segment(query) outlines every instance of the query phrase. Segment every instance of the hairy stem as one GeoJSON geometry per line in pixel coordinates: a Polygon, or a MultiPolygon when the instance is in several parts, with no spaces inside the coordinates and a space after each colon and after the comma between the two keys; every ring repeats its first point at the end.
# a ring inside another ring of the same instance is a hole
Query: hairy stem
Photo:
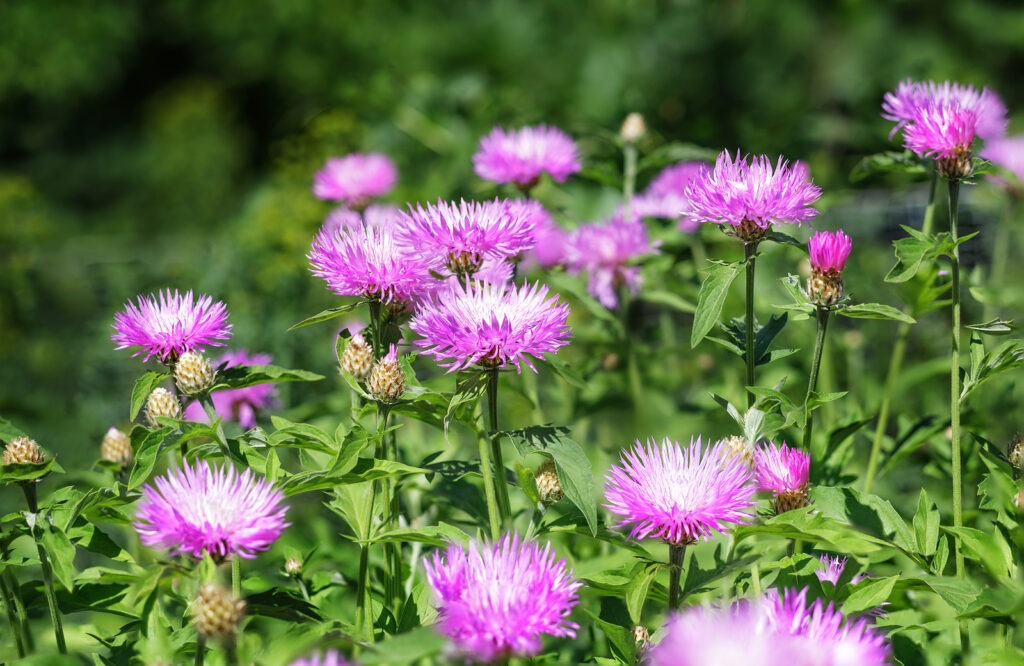
{"type": "Polygon", "coordinates": [[[810,407],[810,400],[816,389],[830,315],[830,310],[826,307],[817,307],[816,312],[817,326],[815,344],[808,386],[804,403],[805,426],[803,436],[803,450],[809,452],[810,450],[813,427],[813,412],[810,407]]]}
{"type": "Polygon", "coordinates": [[[489,411],[489,425],[491,433],[491,447],[494,464],[494,472],[496,479],[496,489],[502,529],[506,527],[511,515],[510,504],[505,469],[501,447],[501,437],[497,434],[498,428],[498,368],[487,369],[488,381],[487,387],[489,411]]]}
{"type": "MultiPolygon", "coordinates": [[[[67,649],[62,624],[62,620],[54,589],[52,568],[45,547],[39,538],[38,523],[31,529],[36,545],[44,582],[46,597],[49,608],[58,650],[62,654],[67,654],[67,649]]],[[[37,514],[37,523],[39,519],[38,514],[38,507],[35,484],[27,483],[22,485],[30,513],[37,514]]]]}
{"type": "MultiPolygon", "coordinates": [[[[755,366],[756,362],[754,344],[755,325],[754,318],[755,256],[758,244],[757,242],[744,242],[746,265],[746,313],[745,320],[746,330],[745,349],[746,371],[745,387],[753,387],[755,383],[755,366]]],[[[748,408],[753,407],[756,398],[753,393],[746,391],[748,408]]]]}
{"type": "Polygon", "coordinates": [[[486,437],[479,437],[480,470],[484,485],[485,497],[487,506],[490,535],[496,542],[500,535],[500,528],[501,520],[496,496],[494,476],[491,464],[491,447],[486,437]]]}
{"type": "Polygon", "coordinates": [[[356,624],[357,632],[367,638],[372,644],[374,636],[374,632],[372,612],[370,601],[369,580],[369,548],[366,544],[360,546],[360,555],[357,586],[357,601],[356,624]]]}
{"type": "Polygon", "coordinates": [[[677,610],[681,601],[681,576],[686,546],[685,544],[669,544],[669,571],[670,577],[669,590],[669,600],[668,605],[670,611],[677,610]]]}

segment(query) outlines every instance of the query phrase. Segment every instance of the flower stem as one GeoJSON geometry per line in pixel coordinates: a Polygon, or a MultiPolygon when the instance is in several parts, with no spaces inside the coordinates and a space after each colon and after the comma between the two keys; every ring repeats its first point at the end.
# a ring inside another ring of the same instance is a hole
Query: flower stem
{"type": "Polygon", "coordinates": [[[624,219],[630,220],[632,216],[632,203],[635,187],[637,164],[637,150],[635,146],[632,142],[627,142],[624,148],[624,164],[623,195],[625,211],[624,219]]]}
{"type": "Polygon", "coordinates": [[[372,299],[368,303],[370,313],[369,324],[371,330],[372,344],[375,359],[379,359],[383,356],[382,331],[381,323],[383,311],[383,305],[380,300],[372,299]]]}
{"type": "MultiPolygon", "coordinates": [[[[394,542],[386,542],[384,546],[388,575],[388,581],[385,587],[387,603],[397,618],[402,598],[401,574],[402,566],[400,559],[399,547],[394,542]]],[[[394,440],[386,433],[391,406],[383,402],[377,402],[377,429],[379,440],[375,457],[379,459],[390,459],[397,462],[397,455],[394,450],[394,440]],[[392,446],[388,445],[390,439],[392,446]]],[[[397,525],[397,487],[393,479],[383,479],[384,503],[384,513],[389,529],[395,529],[397,525]]]]}
{"type": "Polygon", "coordinates": [[[494,477],[491,465],[491,447],[486,437],[479,437],[480,470],[483,481],[488,514],[490,534],[493,540],[497,541],[500,535],[500,525],[501,521],[496,497],[494,477]]]}
{"type": "Polygon", "coordinates": [[[22,629],[15,606],[12,593],[8,588],[5,576],[0,576],[0,595],[3,601],[16,645],[18,655],[22,658],[26,656],[26,650],[23,639],[22,633],[22,629]]]}
{"type": "MultiPolygon", "coordinates": [[[[755,256],[758,244],[757,242],[744,242],[746,266],[746,314],[745,318],[746,332],[745,349],[746,371],[746,387],[753,387],[755,383],[755,366],[756,362],[754,346],[755,325],[754,318],[755,256]]],[[[756,398],[753,393],[746,391],[748,408],[753,407],[756,398]]]]}
{"type": "MultiPolygon", "coordinates": [[[[899,376],[910,332],[910,323],[900,323],[893,348],[883,390],[883,394],[865,478],[864,493],[869,494],[875,477],[880,454],[881,443],[888,425],[888,417],[894,389],[899,376]]],[[[930,174],[929,196],[922,223],[922,232],[927,235],[931,234],[934,221],[937,179],[937,171],[933,168],[930,174]]]]}
{"type": "Polygon", "coordinates": [[[813,426],[813,412],[810,408],[810,400],[817,387],[817,383],[830,315],[830,309],[826,307],[817,307],[816,312],[817,328],[814,352],[806,396],[805,395],[804,408],[805,424],[803,436],[803,451],[810,451],[813,426]]]}
{"type": "MultiPolygon", "coordinates": [[[[36,543],[38,555],[43,577],[46,596],[49,608],[58,650],[62,654],[66,654],[67,650],[62,625],[61,615],[55,594],[52,570],[46,550],[39,538],[37,525],[33,525],[31,530],[36,543]]],[[[38,507],[35,484],[27,483],[22,485],[30,513],[38,514],[38,507]]]]}
{"type": "MultiPolygon", "coordinates": [[[[962,498],[962,477],[960,435],[960,390],[959,363],[961,312],[960,293],[960,269],[958,239],[958,205],[960,181],[951,179],[948,183],[950,237],[953,247],[951,262],[951,293],[952,311],[951,366],[950,378],[951,382],[951,437],[953,518],[954,526],[958,528],[963,526],[962,498]]],[[[954,535],[954,554],[956,577],[965,578],[965,564],[959,536],[954,535]]],[[[969,643],[966,621],[961,621],[959,627],[962,658],[966,659],[969,643]]]]}
{"type": "Polygon", "coordinates": [[[669,592],[669,599],[668,603],[669,611],[677,610],[681,601],[681,576],[686,546],[685,544],[669,544],[669,571],[670,575],[669,592]]]}
{"type": "Polygon", "coordinates": [[[755,600],[761,598],[761,589],[759,567],[758,563],[756,561],[751,564],[751,586],[755,600]]]}
{"type": "Polygon", "coordinates": [[[503,462],[503,457],[501,447],[501,438],[498,432],[498,384],[499,372],[497,368],[487,369],[488,377],[487,390],[488,394],[489,416],[489,425],[491,432],[491,447],[494,464],[494,471],[496,482],[497,497],[502,529],[506,527],[511,515],[505,468],[503,462]]]}
{"type": "Polygon", "coordinates": [[[201,635],[197,637],[195,657],[194,662],[195,666],[203,666],[204,663],[206,639],[201,635]]]}
{"type": "Polygon", "coordinates": [[[374,633],[372,611],[370,603],[369,582],[369,547],[363,543],[360,548],[360,556],[357,589],[357,613],[356,622],[357,632],[368,638],[369,642],[373,643],[374,633]]]}
{"type": "Polygon", "coordinates": [[[231,568],[232,588],[233,594],[236,599],[241,599],[241,588],[240,565],[240,559],[237,555],[231,558],[231,568]]]}

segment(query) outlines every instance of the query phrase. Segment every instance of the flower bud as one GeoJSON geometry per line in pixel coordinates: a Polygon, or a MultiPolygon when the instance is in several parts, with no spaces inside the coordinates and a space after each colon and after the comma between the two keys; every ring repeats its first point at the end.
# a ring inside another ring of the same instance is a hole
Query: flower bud
{"type": "Polygon", "coordinates": [[[457,276],[473,275],[480,269],[483,262],[483,256],[476,252],[462,251],[457,253],[453,252],[448,254],[447,264],[448,268],[457,276]]]}
{"type": "Polygon", "coordinates": [[[636,112],[631,112],[625,119],[620,129],[620,137],[625,141],[629,143],[634,143],[644,136],[647,130],[645,122],[642,115],[636,112]]]}
{"type": "Polygon", "coordinates": [[[398,362],[395,346],[391,345],[389,353],[374,365],[368,384],[369,391],[378,402],[390,404],[396,402],[401,396],[404,391],[404,377],[401,366],[398,362]]]}
{"type": "Polygon", "coordinates": [[[344,370],[359,380],[365,379],[370,373],[373,362],[373,351],[360,333],[355,333],[348,342],[342,355],[341,365],[344,370]]]}
{"type": "Polygon", "coordinates": [[[133,456],[133,452],[130,441],[127,435],[116,428],[111,427],[104,436],[101,445],[101,458],[103,460],[115,463],[123,467],[131,463],[133,456]]]}
{"type": "Polygon", "coordinates": [[[287,574],[292,576],[296,576],[301,573],[302,567],[301,561],[296,558],[292,557],[287,559],[284,567],[287,574]]]}
{"type": "Polygon", "coordinates": [[[1024,488],[1021,488],[1014,497],[1014,503],[1018,511],[1024,512],[1024,488]]]}
{"type": "Polygon", "coordinates": [[[841,230],[834,232],[820,232],[811,237],[808,247],[812,269],[806,293],[809,300],[820,307],[829,307],[839,302],[843,296],[844,285],[841,274],[852,249],[852,240],[841,230]]]}
{"type": "Polygon", "coordinates": [[[175,418],[179,416],[181,409],[178,399],[169,391],[160,386],[152,391],[147,400],[145,408],[146,416],[149,422],[154,426],[158,426],[157,417],[168,417],[175,418]]]}
{"type": "Polygon", "coordinates": [[[198,635],[208,639],[227,639],[233,636],[237,630],[244,613],[246,603],[242,600],[236,599],[231,591],[218,583],[207,582],[203,584],[193,601],[192,612],[192,620],[198,635]]]}
{"type": "Polygon", "coordinates": [[[823,272],[814,269],[808,282],[807,293],[808,300],[821,307],[828,307],[836,304],[841,300],[844,290],[844,281],[839,273],[823,272]]]}
{"type": "Polygon", "coordinates": [[[959,181],[969,178],[973,172],[973,158],[969,146],[957,150],[950,156],[936,159],[936,167],[940,176],[947,180],[954,181],[959,181]]]}
{"type": "Polygon", "coordinates": [[[645,647],[650,643],[650,635],[648,629],[641,625],[636,625],[633,631],[634,639],[638,646],[645,647]]]}
{"type": "Polygon", "coordinates": [[[781,514],[791,510],[799,509],[810,505],[806,485],[796,490],[788,490],[780,492],[774,497],[773,506],[776,514],[781,514]]]}
{"type": "Polygon", "coordinates": [[[724,450],[733,456],[741,458],[748,468],[752,471],[755,467],[756,463],[755,449],[752,443],[749,443],[744,437],[738,436],[733,436],[724,440],[724,450]]]}
{"type": "Polygon", "coordinates": [[[537,471],[535,475],[535,481],[537,488],[540,501],[545,505],[552,504],[563,498],[564,492],[558,476],[555,464],[552,460],[547,460],[537,471]]]}
{"type": "Polygon", "coordinates": [[[1024,469],[1024,436],[1017,434],[1010,441],[1007,446],[1007,457],[1011,465],[1018,470],[1024,469]]]}
{"type": "Polygon", "coordinates": [[[2,461],[4,465],[13,464],[30,463],[39,464],[45,462],[45,456],[36,442],[28,437],[17,437],[10,440],[3,452],[2,457],[2,461]]]}
{"type": "Polygon", "coordinates": [[[186,395],[194,395],[207,390],[214,384],[215,372],[206,356],[192,352],[185,352],[179,357],[175,366],[175,381],[180,392],[186,395]]]}

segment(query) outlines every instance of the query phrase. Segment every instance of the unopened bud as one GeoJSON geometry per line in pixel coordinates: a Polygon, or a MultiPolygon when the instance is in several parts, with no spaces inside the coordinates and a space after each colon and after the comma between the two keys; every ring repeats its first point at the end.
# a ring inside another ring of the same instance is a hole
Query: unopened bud
{"type": "Polygon", "coordinates": [[[1018,470],[1024,469],[1024,436],[1017,434],[1010,441],[1007,446],[1007,457],[1011,465],[1018,470]]]}
{"type": "Polygon", "coordinates": [[[634,628],[634,639],[637,644],[642,647],[647,646],[650,642],[650,635],[648,629],[641,625],[636,625],[634,628]]]}
{"type": "Polygon", "coordinates": [[[476,252],[462,251],[457,253],[453,252],[448,254],[447,264],[448,268],[457,276],[473,275],[480,269],[483,262],[483,256],[476,252]]]}
{"type": "Polygon", "coordinates": [[[537,471],[535,475],[535,481],[540,501],[545,505],[557,502],[564,497],[564,492],[558,476],[555,464],[552,460],[547,460],[537,471]]]}
{"type": "Polygon", "coordinates": [[[620,137],[625,141],[629,143],[634,143],[645,135],[647,130],[645,122],[642,115],[636,112],[631,112],[625,119],[620,130],[620,137]]]}
{"type": "Polygon", "coordinates": [[[284,567],[287,574],[294,576],[298,575],[302,569],[302,565],[301,561],[296,558],[292,557],[287,559],[284,567]]]}
{"type": "Polygon", "coordinates": [[[179,357],[175,366],[175,381],[180,392],[186,395],[194,395],[207,390],[214,384],[215,372],[206,356],[192,352],[185,352],[179,357]]]}
{"type": "Polygon", "coordinates": [[[208,582],[203,584],[193,601],[192,614],[192,620],[198,634],[207,639],[226,639],[235,635],[244,613],[245,601],[236,598],[230,590],[217,583],[208,582]]]}
{"type": "Polygon", "coordinates": [[[741,459],[750,470],[754,469],[756,461],[755,450],[753,444],[748,442],[745,437],[737,436],[733,436],[723,440],[725,452],[741,459]]]}
{"type": "Polygon", "coordinates": [[[39,464],[45,462],[45,456],[36,442],[28,437],[17,437],[10,440],[3,452],[2,457],[2,461],[4,465],[13,464],[30,463],[39,464]]]}
{"type": "Polygon", "coordinates": [[[154,426],[159,425],[156,419],[159,417],[166,417],[175,418],[179,416],[181,409],[178,399],[169,391],[160,386],[152,391],[147,401],[145,409],[147,419],[154,426]]]}
{"type": "Polygon", "coordinates": [[[378,402],[390,404],[396,402],[404,392],[404,375],[398,361],[395,346],[391,345],[389,353],[374,365],[367,385],[370,393],[378,402]]]}
{"type": "Polygon", "coordinates": [[[133,456],[133,452],[129,438],[125,433],[112,426],[104,436],[101,445],[101,457],[103,460],[115,463],[123,467],[131,463],[133,456]]]}
{"type": "Polygon", "coordinates": [[[803,486],[796,490],[788,490],[778,493],[773,500],[773,507],[777,515],[785,512],[802,508],[810,505],[810,501],[808,495],[806,486],[803,486]]]}
{"type": "Polygon", "coordinates": [[[373,350],[360,333],[355,333],[346,346],[341,359],[341,367],[348,373],[360,380],[365,379],[370,373],[373,363],[373,350]]]}
{"type": "Polygon", "coordinates": [[[836,304],[842,299],[844,288],[844,282],[839,272],[831,271],[825,272],[813,268],[808,284],[806,295],[811,302],[822,307],[828,307],[836,304]]]}
{"type": "Polygon", "coordinates": [[[970,151],[970,146],[956,149],[950,156],[940,158],[936,160],[936,167],[939,175],[947,180],[958,181],[969,178],[973,172],[973,157],[970,151]]]}
{"type": "Polygon", "coordinates": [[[741,240],[745,243],[756,243],[761,241],[767,236],[770,226],[762,227],[752,220],[745,218],[737,225],[723,225],[723,231],[741,240]]]}

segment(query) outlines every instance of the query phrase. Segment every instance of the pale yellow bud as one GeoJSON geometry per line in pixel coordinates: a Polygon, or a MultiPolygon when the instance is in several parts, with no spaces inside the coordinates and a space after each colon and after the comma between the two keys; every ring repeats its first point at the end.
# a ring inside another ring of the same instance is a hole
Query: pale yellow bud
{"type": "Polygon", "coordinates": [[[178,359],[175,365],[175,381],[180,392],[186,395],[194,395],[207,390],[214,384],[215,372],[206,356],[192,352],[185,352],[178,359]]]}
{"type": "Polygon", "coordinates": [[[152,391],[147,400],[145,408],[146,416],[149,422],[154,426],[158,426],[157,417],[164,417],[177,418],[182,410],[178,398],[166,389],[159,387],[152,391]]]}
{"type": "Polygon", "coordinates": [[[101,445],[101,458],[106,461],[114,462],[123,467],[131,463],[133,458],[133,452],[129,438],[125,433],[112,426],[104,436],[101,445]]]}
{"type": "Polygon", "coordinates": [[[17,437],[10,440],[3,452],[2,457],[2,461],[5,465],[10,464],[29,463],[40,464],[45,462],[45,456],[36,442],[28,437],[17,437]]]}
{"type": "Polygon", "coordinates": [[[379,402],[390,404],[396,402],[404,392],[404,375],[398,362],[395,349],[392,344],[391,351],[373,367],[367,386],[371,395],[379,402]]]}
{"type": "Polygon", "coordinates": [[[551,459],[544,463],[538,469],[535,475],[535,481],[540,501],[544,504],[551,504],[557,502],[564,497],[564,492],[558,476],[555,464],[551,459]]]}
{"type": "Polygon", "coordinates": [[[373,351],[361,334],[356,333],[347,344],[341,359],[341,365],[344,370],[356,378],[362,380],[369,376],[374,360],[373,351]]]}
{"type": "Polygon", "coordinates": [[[625,119],[620,130],[620,136],[625,142],[634,143],[646,134],[647,128],[642,115],[636,112],[631,112],[625,119]]]}
{"type": "Polygon", "coordinates": [[[234,636],[244,614],[245,604],[244,600],[236,599],[231,591],[218,583],[207,582],[203,584],[193,601],[192,608],[192,620],[196,630],[203,638],[226,639],[234,636]]]}

